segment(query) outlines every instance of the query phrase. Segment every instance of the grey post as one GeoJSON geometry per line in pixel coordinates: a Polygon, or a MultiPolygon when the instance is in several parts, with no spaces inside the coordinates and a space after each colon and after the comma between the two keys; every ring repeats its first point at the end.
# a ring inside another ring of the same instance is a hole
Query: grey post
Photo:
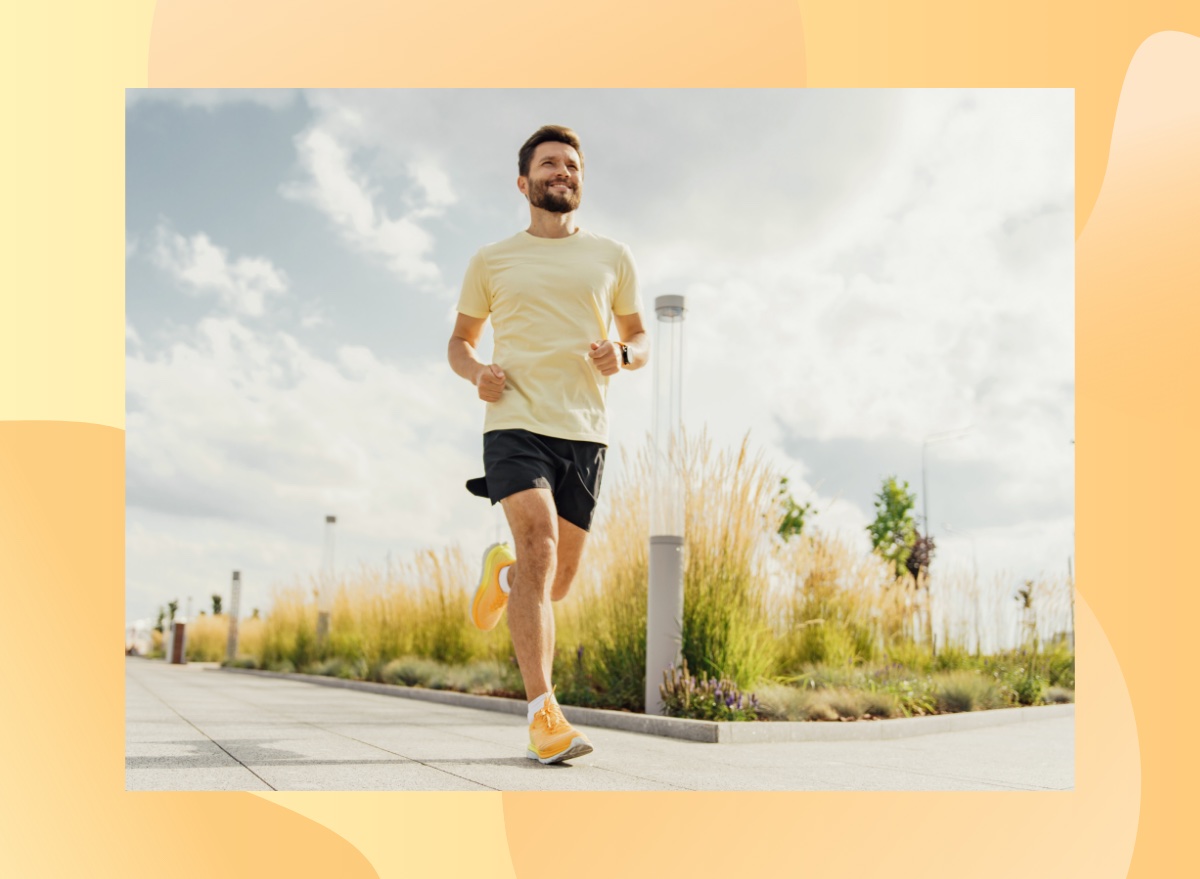
{"type": "Polygon", "coordinates": [[[328,634],[330,621],[334,575],[334,548],[336,516],[328,514],[325,518],[325,537],[318,603],[317,632],[317,644],[323,644],[328,634]]]}
{"type": "Polygon", "coordinates": [[[231,663],[236,657],[237,649],[241,583],[239,571],[232,571],[232,578],[229,613],[229,626],[227,646],[227,658],[231,663]]]}
{"type": "Polygon", "coordinates": [[[684,556],[684,484],[679,468],[681,463],[682,326],[686,309],[683,295],[668,295],[655,298],[655,306],[658,322],[654,359],[654,451],[650,503],[649,576],[647,615],[647,657],[645,698],[646,714],[663,714],[663,703],[660,691],[664,673],[672,665],[678,666],[681,658],[684,599],[683,590],[684,556]]]}

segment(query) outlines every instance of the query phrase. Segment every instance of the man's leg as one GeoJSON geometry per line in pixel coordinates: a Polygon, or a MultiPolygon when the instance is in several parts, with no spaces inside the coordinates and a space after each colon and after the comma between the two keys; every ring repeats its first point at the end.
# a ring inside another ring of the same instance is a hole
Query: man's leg
{"type": "MultiPolygon", "coordinates": [[[[566,597],[578,568],[588,532],[560,517],[558,517],[558,539],[555,572],[550,595],[552,602],[560,601],[566,597]]],[[[544,643],[543,667],[547,681],[550,681],[556,642],[556,626],[552,603],[547,603],[547,636],[544,643]]]]}
{"type": "Polygon", "coordinates": [[[550,690],[550,671],[544,659],[553,656],[553,614],[550,598],[552,585],[555,581],[559,537],[557,516],[551,492],[546,489],[528,489],[509,496],[501,501],[513,536],[518,564],[514,566],[507,609],[509,626],[518,663],[525,687],[527,700],[531,701],[550,690]]]}
{"type": "Polygon", "coordinates": [[[588,532],[563,518],[558,517],[558,540],[557,561],[551,595],[552,601],[560,601],[566,597],[578,568],[587,538],[588,532]]]}

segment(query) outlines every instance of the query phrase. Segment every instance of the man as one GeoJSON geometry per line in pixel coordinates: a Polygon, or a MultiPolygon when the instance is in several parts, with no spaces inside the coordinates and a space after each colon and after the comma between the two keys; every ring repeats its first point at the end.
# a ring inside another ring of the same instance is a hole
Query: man
{"type": "Polygon", "coordinates": [[[567,596],[582,553],[599,492],[607,440],[606,390],[611,375],[646,365],[650,346],[643,325],[635,268],[627,246],[579,228],[574,218],[583,194],[584,160],[578,136],[566,127],[547,125],[535,132],[519,150],[517,187],[529,203],[529,228],[477,252],[467,268],[447,358],[456,373],[471,382],[487,405],[484,431],[484,477],[467,482],[468,490],[502,504],[517,550],[496,543],[485,552],[481,577],[472,604],[472,620],[481,629],[493,629],[507,606],[509,628],[529,704],[530,743],[526,755],[545,764],[589,754],[593,745],[564,719],[554,696],[551,680],[555,629],[552,603],[567,596]],[[495,333],[493,363],[481,363],[475,351],[489,316],[495,333]],[[613,314],[621,342],[609,340],[606,315],[613,314]]]}

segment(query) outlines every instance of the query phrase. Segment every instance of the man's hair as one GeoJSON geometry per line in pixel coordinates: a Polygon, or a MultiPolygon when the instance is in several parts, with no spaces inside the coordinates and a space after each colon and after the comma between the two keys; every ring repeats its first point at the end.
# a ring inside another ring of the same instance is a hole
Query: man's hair
{"type": "Polygon", "coordinates": [[[518,156],[519,176],[528,177],[532,158],[536,149],[540,144],[548,142],[559,142],[573,147],[580,156],[581,170],[584,161],[583,154],[578,136],[573,130],[564,126],[554,125],[544,125],[528,138],[520,149],[518,156]]]}

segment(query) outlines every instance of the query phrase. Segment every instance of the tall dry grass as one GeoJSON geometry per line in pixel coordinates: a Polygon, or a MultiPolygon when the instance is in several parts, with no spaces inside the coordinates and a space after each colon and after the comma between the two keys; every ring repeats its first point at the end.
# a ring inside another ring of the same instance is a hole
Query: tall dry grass
{"type": "MultiPolygon", "coordinates": [[[[225,660],[227,655],[230,618],[225,614],[212,615],[199,615],[188,621],[186,629],[186,656],[189,661],[202,662],[217,662],[225,660]]],[[[244,618],[239,621],[237,652],[239,657],[246,658],[257,656],[260,651],[264,623],[262,619],[244,618]]]]}
{"type": "Polygon", "coordinates": [[[493,633],[480,632],[469,623],[470,589],[477,572],[456,546],[439,552],[424,551],[398,566],[390,578],[367,566],[340,578],[332,590],[329,635],[324,645],[316,643],[318,577],[277,590],[262,632],[257,658],[261,667],[302,669],[314,663],[337,658],[364,665],[374,679],[388,662],[406,656],[421,656],[447,664],[459,664],[474,660],[508,661],[510,646],[504,621],[493,633]]]}
{"type": "MultiPolygon", "coordinates": [[[[906,668],[926,674],[964,667],[965,657],[1026,643],[1032,650],[1070,626],[1071,584],[1052,580],[1028,584],[1020,607],[1010,578],[985,581],[935,564],[930,579],[895,578],[889,564],[852,541],[812,529],[786,543],[778,536],[780,475],[752,450],[747,439],[734,449],[718,449],[704,434],[680,442],[673,462],[685,479],[685,512],[683,656],[699,677],[725,678],[745,690],[769,679],[825,678],[835,669],[906,668]]],[[[510,672],[514,662],[506,622],[490,633],[478,632],[469,621],[469,604],[477,575],[477,554],[454,548],[418,553],[388,576],[367,566],[343,575],[333,591],[329,637],[323,645],[316,642],[317,577],[277,590],[269,615],[252,635],[244,631],[243,646],[261,667],[295,669],[322,666],[379,680],[399,659],[425,658],[444,668],[469,665],[510,672]]],[[[651,450],[647,444],[605,489],[601,508],[570,597],[555,606],[558,630],[554,677],[562,701],[640,710],[644,688],[651,450]]],[[[1053,658],[1055,680],[1073,681],[1073,655],[1059,644],[1053,658]]]]}

